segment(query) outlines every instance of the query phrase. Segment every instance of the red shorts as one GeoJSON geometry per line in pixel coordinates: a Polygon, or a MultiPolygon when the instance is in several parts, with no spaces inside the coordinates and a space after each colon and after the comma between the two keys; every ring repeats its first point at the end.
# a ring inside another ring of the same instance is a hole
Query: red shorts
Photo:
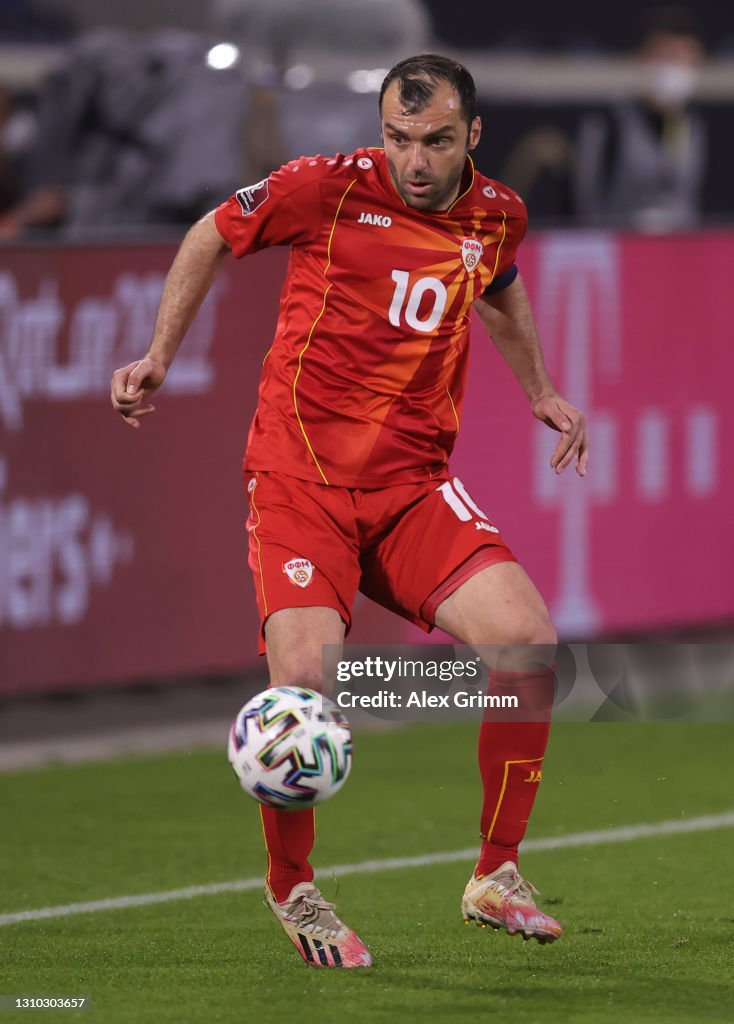
{"type": "Polygon", "coordinates": [[[267,619],[274,611],[296,607],[322,606],[336,608],[348,629],[351,625],[351,609],[357,590],[429,632],[434,627],[436,607],[478,570],[501,561],[517,561],[495,527],[473,501],[458,478],[409,483],[372,491],[318,484],[275,473],[246,470],[245,479],[251,508],[247,524],[249,536],[249,564],[254,576],[261,621],[260,652],[265,650],[263,629],[267,619]]]}

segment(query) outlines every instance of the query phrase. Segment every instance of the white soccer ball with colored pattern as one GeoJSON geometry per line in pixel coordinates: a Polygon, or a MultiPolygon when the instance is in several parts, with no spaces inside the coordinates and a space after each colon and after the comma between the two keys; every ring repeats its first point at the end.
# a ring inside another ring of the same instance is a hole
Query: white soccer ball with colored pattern
{"type": "Polygon", "coordinates": [[[244,791],[264,805],[284,809],[298,810],[310,807],[331,797],[341,788],[349,775],[352,759],[351,728],[346,717],[334,703],[312,690],[294,686],[269,688],[258,694],[241,708],[231,727],[228,746],[228,757],[244,791]]]}

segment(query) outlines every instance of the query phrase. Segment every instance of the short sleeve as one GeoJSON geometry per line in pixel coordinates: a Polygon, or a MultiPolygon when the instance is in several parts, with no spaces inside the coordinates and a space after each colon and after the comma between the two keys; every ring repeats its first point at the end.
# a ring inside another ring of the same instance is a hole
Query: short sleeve
{"type": "Polygon", "coordinates": [[[256,184],[241,188],[215,210],[216,227],[237,258],[271,246],[307,244],[318,236],[322,219],[322,182],[324,170],[322,161],[298,160],[284,166],[256,184]]]}
{"type": "Polygon", "coordinates": [[[479,182],[480,201],[491,221],[493,235],[497,242],[497,246],[485,246],[483,257],[485,265],[492,275],[482,295],[491,296],[510,286],[517,276],[518,270],[516,264],[519,248],[526,234],[528,222],[526,206],[521,197],[509,187],[498,181],[482,177],[479,182]]]}
{"type": "Polygon", "coordinates": [[[525,236],[527,229],[527,213],[525,205],[518,195],[512,193],[512,200],[505,212],[504,228],[505,234],[499,253],[499,258],[495,273],[489,287],[491,289],[496,282],[498,291],[512,283],[517,273],[515,266],[519,247],[525,236]]]}

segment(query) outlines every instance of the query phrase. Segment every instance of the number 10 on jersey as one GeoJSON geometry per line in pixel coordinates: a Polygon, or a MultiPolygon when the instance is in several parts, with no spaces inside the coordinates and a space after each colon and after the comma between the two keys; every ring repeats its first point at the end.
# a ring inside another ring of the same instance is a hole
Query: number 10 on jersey
{"type": "Polygon", "coordinates": [[[441,281],[432,277],[420,278],[410,289],[410,276],[407,271],[393,270],[392,279],[395,283],[395,289],[389,311],[389,322],[396,327],[403,327],[403,320],[410,328],[428,334],[437,327],[445,311],[447,299],[447,290],[441,281]],[[428,294],[433,296],[433,308],[423,319],[419,319],[418,312],[422,298],[428,294]]]}

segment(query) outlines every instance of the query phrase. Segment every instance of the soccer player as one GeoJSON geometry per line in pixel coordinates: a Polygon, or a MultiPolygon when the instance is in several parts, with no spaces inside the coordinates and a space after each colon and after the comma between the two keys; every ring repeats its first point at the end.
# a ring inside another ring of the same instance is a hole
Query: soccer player
{"type": "MultiPolygon", "coordinates": [[[[524,389],[533,415],[561,433],[549,464],[557,474],[573,463],[583,477],[589,456],[584,416],[556,392],[544,365],[528,298],[514,261],[527,224],[525,205],[511,189],[478,173],[468,155],[481,137],[473,79],[464,67],[439,55],[423,55],[400,62],[386,75],[379,98],[384,149],[362,149],[348,156],[300,158],[253,186],[243,188],[188,231],[168,275],[149,351],[142,359],[114,372],[111,403],[133,428],[154,409],[146,400],[162,383],[189,326],[227,253],[238,258],[267,246],[290,245],[291,252],[274,343],[266,358],[244,464],[249,503],[249,556],[261,617],[260,649],[267,654],[271,685],[297,684],[329,690],[322,669],[322,646],[343,644],[357,589],[425,629],[437,626],[483,653],[494,690],[510,689],[537,713],[520,721],[482,721],[479,737],[479,764],[483,787],[480,853],[461,903],[464,918],[548,943],[562,934],[560,925],[534,905],[533,888],[518,871],[518,853],[538,786],[548,736],[556,636],[544,602],[499,533],[447,467],[459,425],[467,366],[470,312],[474,308],[524,389]],[[513,659],[514,645],[534,645],[536,665],[513,659]]],[[[330,968],[370,965],[368,949],[313,884],[314,811],[286,812],[261,808],[268,858],[266,900],[304,960],[330,968]]]]}

